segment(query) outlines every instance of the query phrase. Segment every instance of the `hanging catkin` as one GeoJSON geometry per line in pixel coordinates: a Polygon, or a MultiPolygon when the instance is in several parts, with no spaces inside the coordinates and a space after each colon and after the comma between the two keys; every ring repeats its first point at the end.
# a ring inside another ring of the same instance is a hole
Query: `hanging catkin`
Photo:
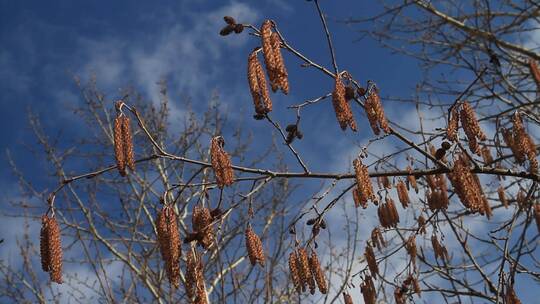
{"type": "Polygon", "coordinates": [[[63,282],[62,277],[62,263],[63,253],[61,243],[60,229],[55,216],[49,217],[46,215],[42,215],[42,225],[40,235],[40,248],[42,269],[49,273],[51,281],[60,284],[63,282]]]}
{"type": "Polygon", "coordinates": [[[288,260],[291,279],[295,288],[298,293],[305,291],[305,285],[302,280],[300,276],[300,268],[296,251],[292,251],[289,256],[289,260],[288,260]]]}
{"type": "Polygon", "coordinates": [[[233,184],[234,180],[234,173],[231,162],[229,154],[224,150],[224,140],[222,136],[214,136],[211,141],[210,152],[212,168],[216,177],[216,182],[219,188],[233,184]]]}
{"type": "Polygon", "coordinates": [[[272,101],[271,101],[266,81],[262,67],[257,57],[258,49],[254,49],[248,57],[248,69],[247,74],[248,82],[253,101],[255,106],[256,118],[263,118],[265,114],[266,114],[272,111],[272,101]]]}
{"type": "Polygon", "coordinates": [[[530,172],[534,174],[538,172],[539,164],[536,158],[536,147],[534,142],[525,129],[519,112],[517,112],[512,116],[513,128],[513,140],[515,145],[515,149],[519,150],[518,154],[526,156],[529,161],[530,172]]]}
{"type": "Polygon", "coordinates": [[[357,195],[356,199],[359,201],[359,205],[366,206],[368,199],[374,202],[378,202],[374,192],[372,184],[367,167],[363,165],[361,160],[362,159],[358,158],[353,161],[353,166],[355,170],[355,174],[357,185],[357,195]]]}
{"type": "Polygon", "coordinates": [[[457,141],[458,127],[459,121],[458,104],[455,104],[450,111],[450,116],[448,124],[446,131],[446,136],[448,140],[456,142],[457,141]]]}
{"type": "Polygon", "coordinates": [[[248,254],[249,259],[251,264],[254,265],[258,263],[263,267],[265,263],[265,256],[261,241],[258,235],[252,229],[251,225],[248,225],[245,232],[246,246],[248,254]]]}
{"type": "Polygon", "coordinates": [[[195,253],[195,255],[191,249],[188,253],[186,261],[186,268],[185,283],[186,293],[191,303],[196,304],[204,304],[208,303],[207,296],[205,288],[204,275],[203,268],[204,268],[200,254],[195,253]]]}
{"type": "Polygon", "coordinates": [[[373,249],[370,243],[368,241],[365,250],[364,256],[372,276],[375,278],[378,273],[378,267],[373,249]]]}
{"type": "Polygon", "coordinates": [[[332,95],[332,102],[337,119],[340,126],[342,130],[346,130],[348,125],[353,131],[357,131],[356,123],[349,103],[345,97],[345,87],[339,74],[336,74],[334,88],[332,95]]]}
{"type": "Polygon", "coordinates": [[[315,251],[312,251],[309,260],[310,269],[319,290],[322,294],[326,294],[328,292],[328,288],[326,280],[319,261],[317,255],[315,251]]]}
{"type": "Polygon", "coordinates": [[[165,206],[158,214],[156,218],[156,227],[158,235],[158,240],[163,261],[165,262],[165,265],[167,276],[171,285],[178,288],[180,280],[180,273],[179,262],[181,254],[180,248],[180,238],[178,230],[176,214],[171,206],[165,206]]]}
{"type": "Polygon", "coordinates": [[[281,51],[281,40],[279,36],[276,32],[272,32],[271,39],[272,46],[275,62],[275,69],[273,73],[274,79],[271,79],[272,89],[274,92],[279,88],[285,94],[289,94],[289,89],[288,74],[285,65],[283,57],[281,51]]]}
{"type": "Polygon", "coordinates": [[[192,219],[192,227],[194,231],[197,236],[197,243],[205,249],[209,249],[213,245],[214,239],[214,232],[212,224],[213,220],[211,213],[209,208],[203,207],[197,205],[193,208],[192,219]]]}
{"type": "Polygon", "coordinates": [[[303,285],[307,285],[310,289],[310,293],[313,294],[315,293],[316,287],[314,278],[310,268],[309,262],[309,258],[307,252],[308,251],[304,248],[301,247],[297,249],[297,254],[299,265],[300,273],[300,277],[303,283],[303,285]]]}
{"type": "Polygon", "coordinates": [[[362,282],[360,286],[361,291],[364,301],[365,304],[375,304],[376,302],[376,289],[375,287],[371,276],[367,275],[362,282]]]}
{"type": "Polygon", "coordinates": [[[375,135],[379,135],[381,129],[388,134],[391,130],[387,121],[377,89],[373,88],[370,94],[366,99],[364,106],[367,117],[371,127],[375,135]]]}
{"type": "Polygon", "coordinates": [[[472,152],[476,154],[480,155],[480,147],[477,141],[483,141],[486,139],[486,135],[484,133],[481,129],[475,113],[473,107],[466,101],[461,104],[460,118],[463,129],[467,137],[469,143],[469,147],[472,152]]]}
{"type": "Polygon", "coordinates": [[[117,167],[121,176],[125,176],[127,174],[126,170],[126,166],[130,168],[132,171],[135,170],[135,163],[133,143],[130,124],[130,119],[120,110],[123,104],[121,100],[116,103],[117,115],[114,121],[113,131],[114,135],[114,149],[117,167]]]}
{"type": "Polygon", "coordinates": [[[539,91],[540,93],[540,70],[535,60],[531,58],[530,60],[529,58],[529,70],[532,77],[535,82],[537,87],[537,91],[539,91]]]}

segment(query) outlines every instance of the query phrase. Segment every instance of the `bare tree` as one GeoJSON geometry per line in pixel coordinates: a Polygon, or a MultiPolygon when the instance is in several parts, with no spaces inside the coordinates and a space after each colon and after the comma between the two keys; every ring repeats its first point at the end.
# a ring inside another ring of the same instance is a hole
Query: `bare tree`
{"type": "Polygon", "coordinates": [[[466,4],[459,1],[383,3],[384,11],[373,17],[344,20],[388,47],[420,60],[427,76],[412,99],[386,96],[374,81],[359,82],[333,47],[331,32],[319,1],[312,1],[320,20],[332,62],[329,68],[311,60],[293,45],[294,38],[283,37],[276,22],[267,19],[258,27],[227,16],[221,33],[226,40],[250,33],[256,46],[247,56],[247,79],[257,121],[276,131],[267,151],[261,151],[265,140],[247,133],[241,125],[231,129],[215,98],[204,113],[189,112],[182,130],[171,130],[168,121],[169,104],[166,82],[160,83],[161,101],[156,104],[149,103],[133,89],[126,89],[122,98],[109,99],[92,81],[83,84],[76,79],[85,105],[75,112],[90,130],[66,148],[48,137],[35,114],[28,119],[58,185],[45,193],[21,174],[12,160],[11,165],[27,201],[15,204],[11,215],[42,222],[41,246],[29,235],[19,242],[24,270],[0,260],[3,283],[0,287],[0,299],[22,302],[53,302],[63,295],[80,302],[145,302],[240,303],[343,302],[388,303],[444,302],[520,303],[520,289],[539,285],[538,236],[540,221],[538,151],[540,69],[538,51],[519,40],[538,30],[540,6],[532,1],[475,1],[466,4]],[[314,172],[295,146],[310,129],[301,122],[308,109],[324,103],[333,110],[344,137],[360,131],[370,139],[359,147],[348,172],[314,172]],[[272,92],[289,94],[288,72],[283,55],[329,77],[329,93],[287,107],[296,115],[296,121],[288,125],[273,115],[272,92]],[[415,127],[406,126],[383,110],[392,104],[417,112],[415,127]],[[380,154],[373,147],[389,142],[396,149],[380,154]],[[358,130],[359,115],[364,115],[372,130],[358,130]],[[38,254],[43,268],[55,283],[43,284],[44,273],[39,269],[38,254]],[[60,269],[74,269],[83,264],[85,275],[60,269]],[[432,77],[441,67],[449,72],[441,78],[432,77]],[[61,228],[61,245],[57,240],[56,223],[61,228]]]}

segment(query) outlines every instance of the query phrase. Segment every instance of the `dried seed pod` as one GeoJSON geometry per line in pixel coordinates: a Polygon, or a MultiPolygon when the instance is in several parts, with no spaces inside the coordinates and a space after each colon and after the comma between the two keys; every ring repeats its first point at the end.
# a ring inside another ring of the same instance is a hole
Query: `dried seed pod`
{"type": "Polygon", "coordinates": [[[322,294],[326,294],[328,291],[328,286],[323,272],[319,261],[317,255],[314,250],[311,252],[311,256],[309,259],[309,264],[311,271],[319,290],[322,294]]]}
{"type": "Polygon", "coordinates": [[[407,208],[410,202],[410,201],[407,189],[405,184],[401,179],[397,184],[396,188],[397,190],[399,200],[403,207],[403,208],[407,208]]]}
{"type": "Polygon", "coordinates": [[[288,94],[289,90],[288,74],[285,65],[283,57],[281,51],[281,40],[278,34],[275,32],[271,34],[271,40],[275,62],[275,69],[273,72],[274,79],[271,79],[271,85],[274,92],[278,89],[281,89],[284,94],[288,94]]]}
{"type": "Polygon", "coordinates": [[[540,92],[540,69],[539,69],[535,60],[531,58],[530,60],[529,58],[529,69],[530,73],[534,80],[536,84],[538,92],[539,90],[540,92]]]}
{"type": "Polygon", "coordinates": [[[474,153],[480,155],[480,147],[477,141],[483,141],[487,138],[484,133],[481,129],[475,113],[473,107],[466,101],[462,103],[460,114],[461,123],[464,131],[468,139],[469,145],[470,150],[474,153]]]}
{"type": "Polygon", "coordinates": [[[353,161],[353,166],[355,170],[355,173],[357,185],[357,193],[360,204],[361,205],[367,204],[368,199],[374,202],[378,202],[374,192],[372,184],[367,167],[363,165],[361,160],[362,159],[358,158],[353,161]]]}
{"type": "Polygon", "coordinates": [[[263,248],[262,243],[258,235],[252,229],[251,225],[248,225],[245,232],[246,244],[247,251],[248,253],[249,259],[252,265],[254,265],[257,263],[264,267],[265,261],[265,256],[263,248]]]}
{"type": "Polygon", "coordinates": [[[186,261],[186,268],[185,283],[186,293],[191,303],[196,304],[204,304],[208,303],[207,296],[205,288],[204,276],[202,260],[199,254],[196,253],[194,254],[191,249],[188,253],[186,261]]]}
{"type": "Polygon", "coordinates": [[[60,228],[55,216],[49,217],[45,214],[42,218],[42,228],[40,238],[40,242],[41,262],[43,270],[49,272],[51,281],[59,284],[63,283],[62,276],[63,253],[61,245],[61,237],[60,228]]]}
{"type": "Polygon", "coordinates": [[[344,304],[353,304],[353,302],[352,298],[349,293],[343,292],[343,296],[344,304]]]}
{"type": "Polygon", "coordinates": [[[257,57],[258,48],[256,49],[248,56],[248,69],[247,74],[248,82],[250,90],[254,104],[256,114],[263,117],[264,119],[264,115],[268,113],[272,110],[272,102],[270,98],[266,81],[262,67],[257,57]]]}
{"type": "Polygon", "coordinates": [[[300,274],[303,284],[309,286],[311,295],[315,293],[316,287],[314,278],[311,272],[309,263],[309,259],[306,248],[298,248],[297,251],[297,255],[299,263],[300,274]]]}
{"type": "Polygon", "coordinates": [[[288,261],[289,265],[289,269],[291,276],[292,281],[295,288],[298,293],[302,292],[304,290],[305,292],[305,285],[302,280],[300,274],[300,268],[298,259],[296,251],[292,251],[289,256],[289,260],[288,261]]]}
{"type": "Polygon", "coordinates": [[[451,141],[456,142],[457,140],[457,136],[459,120],[458,105],[459,104],[455,104],[450,111],[450,116],[448,124],[446,131],[446,137],[451,141]]]}
{"type": "Polygon", "coordinates": [[[365,277],[360,286],[361,292],[363,296],[364,302],[366,304],[375,304],[376,302],[376,291],[371,275],[370,277],[369,275],[365,277]]]}
{"type": "Polygon", "coordinates": [[[218,187],[223,188],[224,186],[228,186],[234,183],[234,172],[232,168],[230,157],[227,152],[223,148],[224,144],[224,140],[222,136],[217,136],[212,138],[210,147],[211,163],[215,174],[218,187]]]}
{"type": "Polygon", "coordinates": [[[371,127],[375,135],[379,135],[381,128],[385,133],[389,134],[391,130],[390,128],[384,112],[380,98],[376,89],[372,89],[370,95],[366,99],[364,106],[365,110],[367,116],[371,127]]]}
{"type": "Polygon", "coordinates": [[[199,245],[208,250],[213,244],[214,238],[214,231],[212,225],[213,219],[210,212],[210,209],[205,207],[195,206],[193,210],[192,219],[192,227],[194,231],[197,235],[197,240],[199,245]]]}
{"type": "Polygon", "coordinates": [[[334,90],[332,94],[332,102],[338,122],[342,130],[346,130],[348,125],[353,131],[357,131],[357,127],[350,105],[347,101],[345,97],[345,87],[343,83],[340,75],[338,74],[335,79],[335,83],[334,90]]]}
{"type": "Polygon", "coordinates": [[[122,120],[120,116],[117,116],[114,121],[114,129],[113,127],[114,135],[114,149],[117,166],[119,172],[121,176],[126,176],[126,157],[124,153],[124,142],[122,130],[122,120]]]}
{"type": "Polygon", "coordinates": [[[365,249],[365,254],[364,252],[365,259],[372,276],[375,277],[377,276],[379,269],[378,271],[378,266],[376,261],[374,252],[372,247],[370,243],[368,242],[365,249]]]}

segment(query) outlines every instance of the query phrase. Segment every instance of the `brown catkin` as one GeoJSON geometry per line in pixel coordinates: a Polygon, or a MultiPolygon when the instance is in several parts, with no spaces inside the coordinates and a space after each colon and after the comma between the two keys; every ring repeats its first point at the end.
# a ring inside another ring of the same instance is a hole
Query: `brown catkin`
{"type": "Polygon", "coordinates": [[[353,166],[355,170],[355,174],[357,185],[358,193],[358,197],[361,202],[361,206],[367,203],[367,200],[371,200],[373,202],[378,202],[374,192],[372,183],[369,174],[368,170],[366,166],[362,164],[362,162],[360,158],[353,160],[353,166]]]}
{"type": "Polygon", "coordinates": [[[503,138],[503,139],[508,147],[510,148],[515,159],[518,164],[522,164],[525,160],[525,156],[523,151],[516,141],[515,141],[513,133],[509,130],[504,128],[501,131],[503,138]]]}
{"type": "Polygon", "coordinates": [[[436,259],[449,260],[449,256],[446,247],[442,244],[441,244],[435,235],[432,235],[431,240],[432,245],[434,252],[435,257],[436,259]]]}
{"type": "Polygon", "coordinates": [[[207,298],[205,287],[204,276],[202,260],[199,254],[196,253],[194,254],[191,249],[188,253],[186,261],[186,274],[185,283],[186,293],[191,303],[196,304],[204,304],[208,303],[207,298]]]}
{"type": "Polygon", "coordinates": [[[213,245],[214,237],[214,231],[212,225],[213,219],[209,208],[196,206],[193,208],[192,221],[192,227],[194,231],[197,235],[197,240],[199,245],[205,249],[209,249],[213,245]]]}
{"type": "Polygon", "coordinates": [[[504,293],[505,300],[505,304],[521,304],[521,302],[517,296],[512,285],[511,284],[507,284],[505,287],[505,295],[504,293]]]}
{"type": "Polygon", "coordinates": [[[363,295],[364,303],[367,304],[375,304],[376,302],[376,290],[371,276],[367,275],[361,283],[360,287],[362,295],[363,295]]]}
{"type": "Polygon", "coordinates": [[[211,141],[210,152],[212,168],[216,177],[216,182],[219,188],[223,188],[224,186],[228,186],[234,183],[234,173],[231,162],[229,154],[223,149],[224,144],[224,140],[222,136],[214,136],[211,141]]]}
{"type": "Polygon", "coordinates": [[[399,215],[395,206],[394,202],[391,198],[387,197],[384,204],[379,205],[378,210],[378,216],[382,227],[387,228],[391,228],[396,227],[399,222],[399,215]]]}
{"type": "Polygon", "coordinates": [[[302,292],[303,288],[305,291],[305,285],[304,285],[300,276],[300,268],[296,251],[294,251],[290,253],[288,262],[289,264],[289,269],[291,277],[291,279],[295,288],[298,293],[302,292]]]}
{"type": "Polygon", "coordinates": [[[380,98],[376,89],[373,89],[369,95],[366,99],[364,106],[367,117],[371,127],[375,135],[380,135],[380,128],[386,133],[390,133],[391,129],[390,128],[384,112],[380,98]]]}
{"type": "Polygon", "coordinates": [[[405,184],[406,183],[400,180],[397,184],[396,188],[397,190],[399,200],[403,207],[403,208],[407,208],[410,202],[410,201],[407,189],[405,184]]]}
{"type": "Polygon", "coordinates": [[[130,121],[129,117],[128,117],[124,115],[122,117],[122,130],[124,145],[124,152],[127,166],[133,171],[135,170],[135,160],[134,155],[133,140],[131,132],[130,121]]]}
{"type": "Polygon", "coordinates": [[[261,241],[258,235],[252,229],[251,225],[248,225],[245,232],[246,244],[249,259],[252,265],[258,263],[263,267],[265,263],[265,256],[261,241]]]}
{"type": "Polygon", "coordinates": [[[456,142],[457,140],[457,136],[459,120],[458,106],[459,105],[455,104],[450,111],[450,116],[448,124],[446,131],[446,136],[448,140],[456,142]]]}
{"type": "Polygon", "coordinates": [[[533,78],[535,82],[537,87],[537,91],[540,91],[540,70],[535,60],[531,58],[530,60],[529,58],[529,69],[530,73],[533,78]]]}
{"type": "Polygon", "coordinates": [[[480,147],[477,141],[483,141],[487,138],[484,133],[481,129],[475,113],[473,107],[466,101],[462,103],[460,114],[460,118],[463,129],[468,139],[469,145],[470,150],[474,153],[480,155],[480,147]]]}
{"type": "Polygon", "coordinates": [[[117,166],[119,172],[121,176],[126,176],[126,157],[124,153],[125,150],[124,145],[125,144],[123,138],[122,125],[123,123],[122,116],[117,116],[114,121],[114,126],[113,130],[114,134],[114,149],[117,166]]]}
{"type": "Polygon", "coordinates": [[[353,301],[351,295],[345,292],[343,292],[343,298],[344,304],[353,304],[353,301]]]}
{"type": "Polygon", "coordinates": [[[539,166],[538,161],[536,158],[536,147],[531,137],[527,133],[525,129],[519,112],[517,112],[512,116],[514,142],[520,154],[524,155],[528,158],[529,162],[530,172],[534,174],[538,172],[538,168],[539,166]]]}
{"type": "Polygon", "coordinates": [[[289,94],[289,89],[288,74],[285,65],[283,57],[281,51],[281,40],[278,33],[274,32],[271,36],[271,41],[275,60],[276,64],[274,74],[275,79],[273,79],[272,84],[272,89],[274,92],[279,88],[285,94],[289,94]]]}
{"type": "Polygon", "coordinates": [[[255,111],[257,115],[264,115],[272,111],[272,102],[270,98],[266,81],[262,67],[257,57],[258,49],[255,49],[248,57],[248,67],[247,76],[250,90],[255,107],[255,111]]]}
{"type": "Polygon", "coordinates": [[[51,281],[61,284],[63,282],[62,277],[62,263],[63,253],[61,245],[61,239],[60,228],[55,216],[49,218],[46,231],[47,246],[48,246],[47,254],[49,261],[49,272],[51,281]]]}
{"type": "Polygon", "coordinates": [[[375,278],[378,273],[378,267],[373,249],[370,243],[368,242],[366,246],[364,256],[367,264],[372,276],[375,278]]]}
{"type": "Polygon", "coordinates": [[[275,71],[277,70],[277,63],[273,45],[272,40],[272,27],[273,25],[271,20],[265,20],[262,24],[260,32],[261,42],[267,73],[272,84],[275,83],[276,75],[275,71]]]}
{"type": "Polygon", "coordinates": [[[481,186],[479,179],[476,175],[471,172],[468,158],[464,153],[460,153],[454,161],[454,166],[452,172],[448,174],[450,180],[454,189],[463,205],[468,208],[473,212],[478,212],[483,215],[490,216],[490,209],[481,186]]]}
{"type": "Polygon", "coordinates": [[[414,267],[416,267],[416,258],[417,252],[416,243],[416,239],[415,235],[410,236],[405,243],[405,247],[408,254],[412,262],[414,267]]]}
{"type": "Polygon", "coordinates": [[[394,291],[394,294],[395,304],[406,304],[406,290],[399,286],[397,286],[394,291]]]}
{"type": "Polygon", "coordinates": [[[166,271],[170,284],[178,288],[180,280],[180,275],[179,260],[181,255],[180,246],[180,238],[178,230],[177,217],[172,207],[166,206],[158,213],[156,220],[156,227],[158,234],[158,241],[160,246],[160,250],[162,254],[163,261],[164,259],[166,271]]]}
{"type": "Polygon", "coordinates": [[[499,199],[504,207],[507,208],[509,207],[508,201],[506,197],[504,188],[501,184],[501,186],[499,186],[497,190],[499,199]]]}
{"type": "Polygon", "coordinates": [[[386,243],[380,230],[378,227],[376,227],[372,230],[371,235],[371,242],[376,246],[379,251],[384,247],[386,246],[386,243]]]}
{"type": "MultiPolygon", "coordinates": [[[[412,187],[415,191],[417,194],[419,190],[417,183],[416,178],[414,175],[410,174],[408,175],[407,176],[407,183],[409,188],[412,187]]],[[[407,166],[407,171],[410,173],[412,173],[412,168],[411,166],[407,166]]]]}
{"type": "Polygon", "coordinates": [[[485,146],[484,145],[481,149],[481,155],[484,162],[484,164],[488,165],[492,163],[493,163],[493,158],[490,151],[489,147],[485,146]]]}
{"type": "Polygon", "coordinates": [[[335,83],[334,90],[332,94],[332,102],[338,122],[342,130],[346,130],[348,125],[353,131],[357,131],[356,123],[349,103],[345,97],[345,87],[343,83],[340,75],[338,74],[335,79],[335,83]]]}
{"type": "Polygon", "coordinates": [[[421,234],[425,234],[426,232],[426,220],[423,215],[420,215],[418,218],[417,223],[418,221],[418,232],[421,234]]]}
{"type": "Polygon", "coordinates": [[[310,269],[319,290],[322,294],[326,294],[328,291],[328,286],[323,272],[319,261],[317,255],[315,251],[312,251],[309,260],[310,269]]]}
{"type": "Polygon", "coordinates": [[[50,268],[49,245],[48,240],[49,218],[47,215],[43,215],[41,219],[42,223],[40,233],[40,251],[42,270],[46,272],[48,272],[50,268]]]}
{"type": "Polygon", "coordinates": [[[297,251],[297,255],[299,263],[300,274],[301,280],[302,278],[303,285],[307,285],[310,289],[310,293],[314,295],[316,288],[315,281],[310,268],[309,259],[307,251],[305,248],[298,248],[297,251]]]}

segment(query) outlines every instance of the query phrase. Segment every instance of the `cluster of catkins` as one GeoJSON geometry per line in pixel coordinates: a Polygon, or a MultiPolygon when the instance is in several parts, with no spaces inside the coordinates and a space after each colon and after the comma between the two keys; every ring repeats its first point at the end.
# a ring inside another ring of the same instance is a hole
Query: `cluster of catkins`
{"type": "Polygon", "coordinates": [[[387,196],[384,203],[380,204],[378,208],[378,216],[382,227],[387,228],[395,228],[399,222],[399,216],[393,199],[387,196]]]}
{"type": "Polygon", "coordinates": [[[212,167],[214,171],[216,177],[216,181],[219,188],[233,184],[234,180],[234,172],[232,167],[231,160],[229,155],[224,149],[225,142],[222,136],[216,136],[211,139],[210,155],[212,167]]]}
{"type": "Polygon", "coordinates": [[[441,210],[445,210],[448,208],[449,202],[446,179],[443,174],[438,174],[434,175],[429,175],[425,176],[429,189],[427,193],[427,199],[428,205],[431,211],[441,210]]]}
{"type": "Polygon", "coordinates": [[[282,42],[278,33],[273,31],[274,23],[269,20],[265,20],[262,25],[260,31],[261,42],[262,48],[255,48],[248,57],[248,69],[247,74],[248,82],[255,108],[256,113],[255,118],[260,119],[264,118],[264,115],[272,111],[272,103],[268,89],[265,75],[261,64],[258,59],[257,54],[262,50],[267,73],[273,93],[280,89],[284,94],[288,94],[289,90],[288,74],[285,65],[283,57],[281,53],[282,42]]]}
{"type": "Polygon", "coordinates": [[[62,259],[63,253],[61,245],[60,230],[58,223],[55,216],[42,215],[42,222],[40,234],[40,250],[42,270],[49,273],[51,281],[60,284],[63,282],[62,277],[62,259]]]}
{"type": "Polygon", "coordinates": [[[465,153],[460,153],[454,161],[454,166],[452,172],[448,173],[448,176],[454,189],[463,205],[473,212],[477,212],[490,218],[492,214],[491,208],[481,186],[478,176],[471,172],[469,160],[465,153]]]}
{"type": "Polygon", "coordinates": [[[124,114],[121,110],[123,103],[121,100],[116,103],[117,111],[117,115],[114,121],[114,149],[117,166],[119,172],[121,176],[125,176],[127,172],[126,171],[126,166],[130,168],[131,170],[135,170],[135,163],[133,145],[133,141],[130,128],[130,121],[129,117],[124,114]]]}
{"type": "Polygon", "coordinates": [[[478,142],[486,140],[486,135],[481,129],[473,108],[468,101],[457,103],[450,109],[450,117],[446,132],[446,135],[449,140],[456,142],[458,139],[458,133],[459,121],[461,125],[468,140],[470,150],[477,155],[481,155],[481,148],[478,142]]]}
{"type": "Polygon", "coordinates": [[[353,189],[353,198],[356,207],[361,206],[365,209],[367,207],[368,199],[377,204],[377,200],[369,174],[367,167],[363,164],[360,158],[358,158],[353,161],[353,164],[355,171],[356,182],[357,184],[355,189],[353,189]]]}
{"type": "Polygon", "coordinates": [[[301,247],[290,253],[288,262],[292,282],[298,293],[306,292],[308,286],[311,294],[314,294],[317,288],[322,294],[326,294],[328,291],[328,286],[318,258],[316,252],[312,250],[310,257],[306,249],[301,247]]]}

